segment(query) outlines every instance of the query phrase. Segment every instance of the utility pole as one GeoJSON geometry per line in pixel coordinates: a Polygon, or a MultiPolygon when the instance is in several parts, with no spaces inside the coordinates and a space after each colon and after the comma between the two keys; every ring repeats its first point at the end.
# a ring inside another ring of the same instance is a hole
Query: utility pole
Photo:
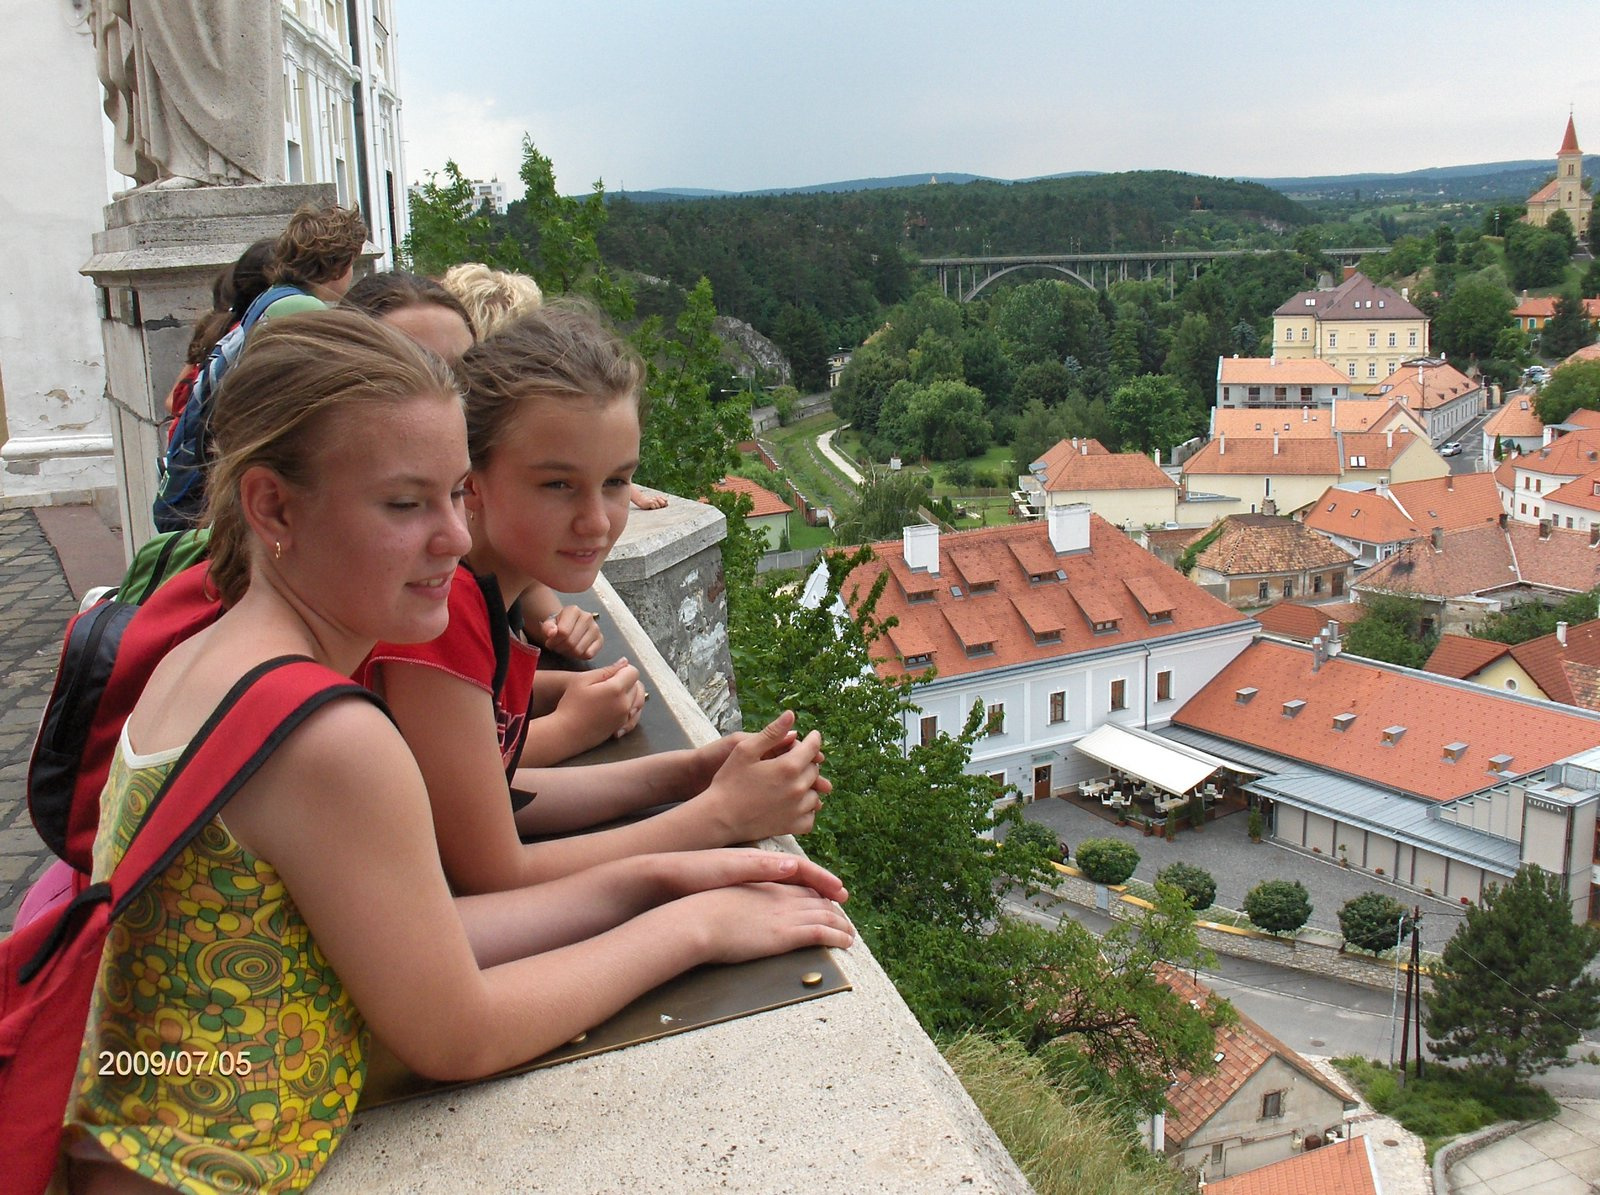
{"type": "Polygon", "coordinates": [[[1415,1032],[1418,1078],[1423,1074],[1422,1047],[1422,1004],[1420,988],[1420,943],[1419,930],[1421,917],[1420,906],[1414,905],[1409,927],[1411,935],[1411,953],[1407,964],[1404,1009],[1401,1022],[1401,1048],[1397,1081],[1403,1087],[1408,1068],[1408,1053],[1414,1025],[1415,1032]],[[1415,992],[1415,1013],[1413,1017],[1413,992],[1415,992]]]}

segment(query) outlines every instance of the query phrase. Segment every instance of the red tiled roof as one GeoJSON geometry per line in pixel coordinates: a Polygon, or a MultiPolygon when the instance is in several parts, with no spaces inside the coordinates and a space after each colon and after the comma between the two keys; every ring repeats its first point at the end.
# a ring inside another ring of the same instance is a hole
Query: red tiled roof
{"type": "MultiPolygon", "coordinates": [[[[1575,351],[1561,362],[1562,366],[1573,363],[1600,359],[1600,343],[1583,346],[1575,351]]],[[[1568,422],[1576,422],[1576,416],[1581,412],[1575,412],[1568,418],[1568,422]]]]}
{"type": "Polygon", "coordinates": [[[1509,458],[1516,469],[1547,477],[1560,477],[1567,480],[1584,475],[1600,467],[1600,428],[1581,427],[1553,440],[1549,445],[1509,458]]]}
{"type": "Polygon", "coordinates": [[[1430,540],[1415,541],[1364,573],[1357,584],[1360,589],[1408,593],[1436,599],[1486,593],[1518,584],[1529,584],[1560,592],[1583,592],[1600,585],[1600,552],[1590,547],[1588,533],[1554,528],[1543,538],[1538,526],[1513,522],[1506,527],[1484,526],[1443,533],[1439,550],[1433,548],[1430,540]]]}
{"type": "Polygon", "coordinates": [[[1509,648],[1513,658],[1551,700],[1592,709],[1599,708],[1591,700],[1591,670],[1600,667],[1600,619],[1570,626],[1566,632],[1566,645],[1562,645],[1554,632],[1509,648]]]}
{"type": "Polygon", "coordinates": [[[1573,115],[1569,114],[1569,120],[1567,124],[1562,144],[1558,150],[1558,157],[1570,154],[1577,154],[1581,152],[1576,135],[1573,115]]]}
{"type": "Polygon", "coordinates": [[[1228,625],[1245,623],[1244,617],[1182,577],[1099,516],[1089,515],[1090,550],[1059,555],[1051,547],[1045,522],[1005,525],[940,536],[938,576],[907,569],[901,540],[873,544],[875,559],[857,568],[847,580],[842,593],[852,605],[870,590],[876,577],[887,569],[899,583],[886,586],[877,608],[879,618],[895,617],[899,624],[888,634],[898,656],[877,661],[880,675],[906,675],[905,656],[931,654],[940,677],[966,674],[1228,625]],[[981,558],[997,575],[997,591],[974,596],[965,592],[955,553],[964,559],[981,558]],[[1153,624],[1128,584],[1134,581],[1146,595],[1159,591],[1169,599],[1172,619],[1153,624]],[[969,658],[967,646],[992,641],[993,651],[969,658]],[[1089,619],[1117,622],[1116,629],[1095,633],[1089,619]],[[1039,643],[1034,635],[1060,630],[1059,641],[1039,643]],[[908,601],[907,592],[931,593],[932,600],[908,601]],[[1046,575],[1049,581],[1032,582],[1029,575],[1046,575]],[[964,596],[956,599],[950,587],[962,587],[964,596]]]}
{"type": "Polygon", "coordinates": [[[1580,508],[1600,511],[1600,468],[1595,471],[1565,483],[1548,493],[1547,500],[1551,503],[1559,503],[1580,508]]]}
{"type": "Polygon", "coordinates": [[[1348,552],[1296,521],[1286,517],[1262,515],[1233,515],[1226,518],[1220,535],[1198,555],[1196,565],[1226,576],[1261,575],[1289,573],[1349,565],[1354,558],[1348,552]]]}
{"type": "Polygon", "coordinates": [[[1063,439],[1051,448],[1038,462],[1042,486],[1048,492],[1077,492],[1097,490],[1176,489],[1176,484],[1150,457],[1140,453],[1111,454],[1095,439],[1080,440],[1076,448],[1071,440],[1063,439]]]}
{"type": "Polygon", "coordinates": [[[1525,438],[1542,436],[1544,425],[1533,408],[1532,401],[1525,395],[1512,397],[1484,423],[1483,433],[1487,437],[1514,437],[1525,438]]]}
{"type": "Polygon", "coordinates": [[[1335,409],[1335,427],[1341,431],[1357,432],[1380,428],[1397,415],[1403,416],[1407,424],[1420,431],[1422,426],[1416,415],[1401,403],[1386,399],[1351,399],[1340,400],[1335,409]]]}
{"type": "Polygon", "coordinates": [[[746,517],[753,518],[792,512],[793,507],[776,494],[751,480],[735,475],[729,475],[714,484],[714,488],[721,492],[739,495],[748,495],[752,500],[752,509],[746,517]]]}
{"type": "MultiPolygon", "coordinates": [[[[1547,320],[1554,316],[1556,298],[1552,296],[1525,296],[1511,314],[1514,317],[1547,320]]],[[[1582,302],[1585,316],[1592,321],[1600,319],[1600,298],[1584,298],[1582,302]]]]}
{"type": "Polygon", "coordinates": [[[1182,464],[1183,475],[1297,475],[1338,477],[1341,473],[1338,446],[1332,438],[1314,439],[1279,439],[1276,445],[1271,437],[1219,437],[1209,442],[1182,464]]]}
{"type": "MultiPolygon", "coordinates": [[[[1581,428],[1593,428],[1600,429],[1600,411],[1586,408],[1578,408],[1568,415],[1565,422],[1570,425],[1575,425],[1581,428]]],[[[1600,359],[1600,344],[1594,344],[1579,350],[1568,358],[1567,362],[1580,358],[1585,359],[1600,359]]]]}
{"type": "Polygon", "coordinates": [[[1522,775],[1593,747],[1600,736],[1600,720],[1556,705],[1529,704],[1486,688],[1459,685],[1418,672],[1381,666],[1342,653],[1315,669],[1310,649],[1263,638],[1246,649],[1174,715],[1173,722],[1418,797],[1445,802],[1482,790],[1495,781],[1487,760],[1502,753],[1512,756],[1511,771],[1522,775]],[[1461,741],[1468,749],[1457,763],[1446,762],[1442,747],[1461,741]],[[1395,725],[1407,728],[1396,744],[1384,746],[1384,732],[1395,725]],[[1334,730],[1333,717],[1350,712],[1357,716],[1347,730],[1334,730]],[[1283,703],[1293,700],[1306,702],[1292,719],[1283,713],[1283,703]],[[1247,686],[1258,690],[1247,704],[1238,703],[1235,692],[1247,686]]]}
{"type": "Polygon", "coordinates": [[[1380,1189],[1373,1173],[1373,1164],[1366,1138],[1357,1136],[1312,1150],[1236,1175],[1207,1182],[1205,1189],[1208,1195],[1378,1195],[1380,1189]]]}
{"type": "Polygon", "coordinates": [[[1229,385],[1327,385],[1345,387],[1349,380],[1328,362],[1319,358],[1277,358],[1222,357],[1219,372],[1219,382],[1229,385]]]}
{"type": "Polygon", "coordinates": [[[1509,652],[1509,645],[1468,636],[1447,633],[1442,635],[1437,646],[1424,665],[1425,671],[1458,679],[1467,679],[1509,652]]]}
{"type": "Polygon", "coordinates": [[[1311,315],[1321,320],[1420,320],[1426,318],[1423,313],[1397,292],[1377,285],[1360,272],[1353,274],[1335,289],[1300,292],[1276,309],[1273,315],[1287,317],[1311,315]]]}
{"type": "Polygon", "coordinates": [[[1338,437],[1342,445],[1343,460],[1347,468],[1360,468],[1380,470],[1390,469],[1403,454],[1424,441],[1404,429],[1391,434],[1386,432],[1341,432],[1338,437]],[[1352,464],[1352,459],[1359,457],[1365,462],[1359,466],[1352,464]]]}
{"type": "Polygon", "coordinates": [[[1553,179],[1530,195],[1526,202],[1530,206],[1549,201],[1555,197],[1558,191],[1559,181],[1553,179]]]}
{"type": "MultiPolygon", "coordinates": [[[[1345,1103],[1355,1104],[1355,1096],[1314,1069],[1301,1056],[1240,1011],[1236,1024],[1219,1027],[1215,1032],[1215,1053],[1222,1055],[1214,1071],[1202,1076],[1180,1071],[1165,1093],[1169,1104],[1166,1132],[1168,1144],[1180,1148],[1226,1105],[1267,1061],[1276,1055],[1311,1081],[1345,1103]]],[[[1188,975],[1158,963],[1158,977],[1184,1001],[1193,1004],[1210,1004],[1216,998],[1211,990],[1188,975]]]]}
{"type": "Polygon", "coordinates": [[[1404,362],[1375,392],[1383,397],[1402,402],[1412,411],[1427,411],[1447,404],[1469,393],[1481,390],[1481,383],[1475,382],[1449,363],[1430,361],[1424,363],[1404,362]]]}
{"type": "Polygon", "coordinates": [[[1344,626],[1360,618],[1366,612],[1355,602],[1344,602],[1318,606],[1291,601],[1281,601],[1256,612],[1254,616],[1267,633],[1308,642],[1317,635],[1323,634],[1329,621],[1336,621],[1344,626]]]}
{"type": "Polygon", "coordinates": [[[1473,473],[1418,480],[1390,485],[1385,496],[1373,489],[1359,490],[1332,487],[1305,512],[1304,525],[1318,532],[1374,544],[1394,543],[1426,537],[1435,526],[1447,530],[1497,523],[1502,510],[1494,475],[1473,473]]]}
{"type": "Polygon", "coordinates": [[[1299,439],[1332,437],[1333,425],[1330,410],[1319,407],[1304,407],[1296,409],[1234,408],[1213,408],[1211,434],[1242,438],[1278,436],[1299,439]]]}

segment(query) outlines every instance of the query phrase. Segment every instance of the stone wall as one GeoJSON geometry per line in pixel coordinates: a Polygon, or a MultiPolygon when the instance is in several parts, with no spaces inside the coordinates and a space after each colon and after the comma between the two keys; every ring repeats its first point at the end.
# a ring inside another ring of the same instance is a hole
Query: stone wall
{"type": "Polygon", "coordinates": [[[602,571],[704,713],[721,733],[739,729],[741,721],[727,631],[727,606],[720,546],[727,534],[725,517],[712,506],[671,496],[666,509],[632,512],[627,528],[608,558],[602,571]]]}

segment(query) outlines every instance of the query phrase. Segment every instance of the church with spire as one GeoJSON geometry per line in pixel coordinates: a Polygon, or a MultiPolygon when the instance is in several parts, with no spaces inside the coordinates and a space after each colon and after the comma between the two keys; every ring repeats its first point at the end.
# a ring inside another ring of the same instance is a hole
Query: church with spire
{"type": "Polygon", "coordinates": [[[1531,195],[1527,201],[1526,222],[1542,228],[1556,211],[1566,212],[1578,237],[1582,238],[1587,234],[1593,202],[1583,179],[1583,155],[1578,143],[1573,119],[1570,114],[1564,137],[1556,158],[1556,177],[1531,195]]]}

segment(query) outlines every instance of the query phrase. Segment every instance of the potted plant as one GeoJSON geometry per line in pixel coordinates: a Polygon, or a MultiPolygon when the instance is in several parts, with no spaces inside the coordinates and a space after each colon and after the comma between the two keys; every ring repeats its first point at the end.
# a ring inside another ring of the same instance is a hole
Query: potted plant
{"type": "Polygon", "coordinates": [[[1170,811],[1165,820],[1164,835],[1167,841],[1175,841],[1178,835],[1178,826],[1175,811],[1170,811]]]}
{"type": "Polygon", "coordinates": [[[1252,842],[1258,843],[1262,840],[1264,829],[1264,818],[1259,808],[1252,808],[1248,814],[1247,828],[1248,836],[1252,842]]]}
{"type": "Polygon", "coordinates": [[[1338,847],[1338,851],[1341,865],[1345,868],[1349,869],[1350,865],[1348,855],[1348,849],[1346,844],[1341,843],[1338,847]]]}

